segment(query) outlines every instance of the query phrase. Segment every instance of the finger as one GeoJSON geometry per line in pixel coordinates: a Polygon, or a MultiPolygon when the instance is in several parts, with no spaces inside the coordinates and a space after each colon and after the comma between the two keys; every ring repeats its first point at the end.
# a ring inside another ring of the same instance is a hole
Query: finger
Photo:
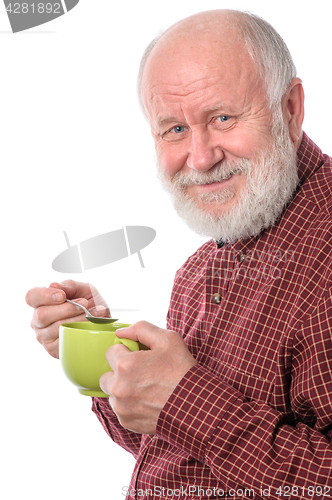
{"type": "Polygon", "coordinates": [[[68,299],[81,297],[88,300],[92,298],[94,294],[93,293],[93,286],[88,283],[84,283],[72,280],[66,280],[60,283],[54,282],[50,284],[50,287],[54,288],[59,288],[65,291],[68,299]]]}
{"type": "Polygon", "coordinates": [[[41,306],[59,304],[65,302],[66,298],[66,294],[63,290],[54,287],[50,288],[46,288],[36,287],[28,291],[25,298],[27,304],[33,308],[37,308],[41,306]]]}
{"type": "Polygon", "coordinates": [[[160,328],[153,324],[145,321],[140,321],[128,327],[119,329],[116,331],[116,335],[120,338],[127,338],[138,342],[152,349],[159,347],[163,341],[163,334],[167,330],[160,328]]]}
{"type": "Polygon", "coordinates": [[[123,344],[118,344],[111,346],[106,352],[105,356],[108,363],[112,369],[113,371],[117,368],[119,360],[130,353],[133,353],[123,344]]]}
{"type": "Polygon", "coordinates": [[[34,308],[44,305],[48,305],[59,304],[65,302],[66,298],[76,298],[83,297],[87,299],[91,297],[91,291],[88,284],[79,283],[72,280],[67,280],[67,281],[60,283],[53,282],[48,288],[44,287],[36,287],[28,291],[25,298],[28,305],[34,308]]]}
{"type": "Polygon", "coordinates": [[[40,342],[46,351],[53,357],[57,359],[59,359],[59,338],[58,338],[53,341],[47,342],[40,342]]]}
{"type": "MultiPolygon", "coordinates": [[[[85,319],[85,314],[82,309],[75,305],[67,302],[65,302],[57,306],[52,305],[40,306],[35,309],[33,314],[32,327],[40,329],[48,326],[54,323],[59,321],[64,322],[70,318],[74,318],[73,320],[77,321],[85,319]]],[[[89,306],[86,299],[80,299],[76,301],[85,307],[89,306]]]]}
{"type": "Polygon", "coordinates": [[[50,288],[57,288],[64,291],[67,297],[72,300],[76,298],[84,298],[88,301],[88,305],[84,307],[90,310],[95,307],[103,306],[104,308],[103,310],[101,307],[94,312],[91,313],[98,316],[104,316],[111,317],[109,308],[94,286],[89,283],[83,283],[72,280],[66,280],[60,283],[54,282],[50,284],[50,288]]]}
{"type": "Polygon", "coordinates": [[[37,341],[44,347],[49,354],[56,358],[59,358],[59,328],[62,323],[69,323],[79,321],[87,321],[84,315],[74,317],[60,320],[41,329],[34,327],[33,322],[30,323],[35,332],[37,341]]]}
{"type": "Polygon", "coordinates": [[[110,395],[111,393],[110,389],[113,377],[114,377],[114,373],[112,372],[105,372],[101,377],[99,381],[99,385],[102,391],[106,394],[110,395]]]}
{"type": "MultiPolygon", "coordinates": [[[[73,299],[73,302],[83,305],[86,309],[88,309],[90,313],[94,316],[102,317],[104,316],[111,317],[109,311],[105,306],[101,305],[91,306],[91,300],[89,301],[85,299],[73,299]]],[[[77,308],[80,313],[82,313],[82,309],[79,307],[77,308]]]]}
{"type": "Polygon", "coordinates": [[[43,345],[49,343],[51,343],[58,339],[59,335],[59,328],[62,323],[69,323],[79,321],[86,321],[85,315],[81,315],[77,316],[59,320],[51,324],[50,324],[43,328],[35,328],[36,337],[39,342],[43,345]]]}

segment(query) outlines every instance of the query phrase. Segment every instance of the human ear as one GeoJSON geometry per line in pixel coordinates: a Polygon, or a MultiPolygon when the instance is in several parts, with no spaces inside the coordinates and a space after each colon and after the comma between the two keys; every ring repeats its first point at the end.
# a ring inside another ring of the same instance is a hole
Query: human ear
{"type": "Polygon", "coordinates": [[[302,127],[304,116],[304,94],[302,82],[299,78],[294,78],[291,82],[289,86],[283,101],[283,112],[286,125],[288,125],[290,137],[294,144],[298,142],[301,137],[302,133],[302,127]]]}

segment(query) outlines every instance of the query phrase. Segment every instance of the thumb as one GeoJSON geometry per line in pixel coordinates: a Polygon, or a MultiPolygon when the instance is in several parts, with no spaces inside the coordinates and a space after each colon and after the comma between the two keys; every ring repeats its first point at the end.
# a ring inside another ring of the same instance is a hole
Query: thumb
{"type": "Polygon", "coordinates": [[[156,349],[161,346],[163,340],[162,335],[165,331],[164,329],[160,328],[153,324],[146,321],[140,321],[133,324],[128,327],[116,330],[117,337],[122,338],[127,338],[136,341],[140,344],[140,349],[156,349]]]}

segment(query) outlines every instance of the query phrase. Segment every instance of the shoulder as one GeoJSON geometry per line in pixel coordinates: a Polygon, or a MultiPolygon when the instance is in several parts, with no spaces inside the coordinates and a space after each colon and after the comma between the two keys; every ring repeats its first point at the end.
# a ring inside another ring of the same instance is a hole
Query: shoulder
{"type": "Polygon", "coordinates": [[[191,255],[177,271],[175,275],[175,278],[182,276],[190,272],[194,272],[194,270],[205,268],[206,263],[208,262],[211,257],[217,250],[217,243],[212,239],[205,243],[195,251],[195,253],[191,255]]]}
{"type": "Polygon", "coordinates": [[[298,152],[298,170],[300,182],[297,196],[307,202],[312,204],[312,209],[316,219],[332,218],[332,158],[322,152],[318,146],[305,134],[298,152]]]}

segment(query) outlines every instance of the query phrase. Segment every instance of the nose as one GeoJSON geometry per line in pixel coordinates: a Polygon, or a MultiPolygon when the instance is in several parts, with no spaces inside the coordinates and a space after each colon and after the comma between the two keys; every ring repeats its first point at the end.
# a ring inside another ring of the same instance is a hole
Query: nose
{"type": "Polygon", "coordinates": [[[224,158],[224,153],[221,147],[211,136],[208,130],[192,130],[190,148],[188,153],[187,162],[188,167],[194,170],[201,171],[207,171],[224,158]]]}

